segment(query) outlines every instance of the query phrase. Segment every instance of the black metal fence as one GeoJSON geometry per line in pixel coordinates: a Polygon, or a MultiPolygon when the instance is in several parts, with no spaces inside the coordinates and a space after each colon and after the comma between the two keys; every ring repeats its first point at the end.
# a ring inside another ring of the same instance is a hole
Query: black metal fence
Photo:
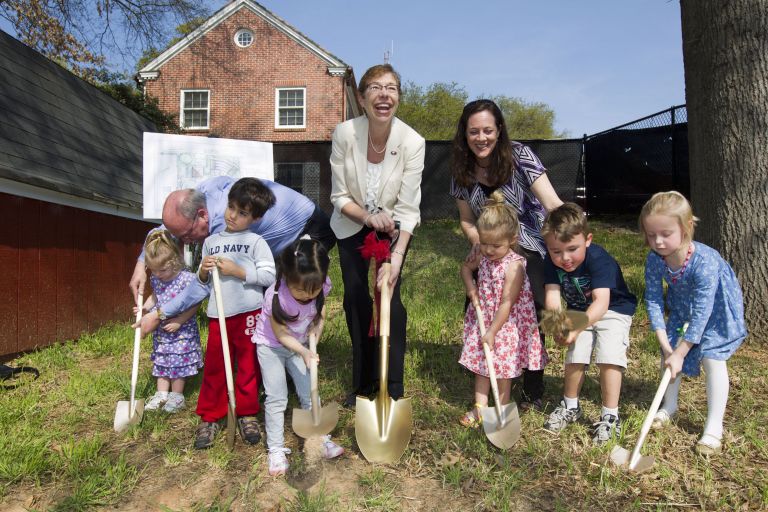
{"type": "Polygon", "coordinates": [[[637,213],[645,201],[655,192],[667,190],[676,190],[688,196],[690,191],[688,161],[687,110],[683,104],[603,132],[585,137],[586,207],[590,213],[637,213]]]}
{"type": "MultiPolygon", "coordinates": [[[[533,140],[524,141],[539,157],[547,169],[549,178],[561,200],[579,202],[591,213],[637,213],[642,203],[657,191],[675,189],[688,196],[689,192],[687,126],[687,114],[685,106],[677,106],[618,127],[579,139],[533,140]]],[[[273,147],[276,180],[303,193],[315,201],[328,213],[333,209],[330,201],[331,173],[329,161],[331,148],[329,142],[314,143],[276,143],[273,147]]],[[[428,141],[426,146],[425,165],[423,174],[421,212],[423,220],[458,217],[454,201],[448,194],[450,179],[450,141],[428,141]]]]}

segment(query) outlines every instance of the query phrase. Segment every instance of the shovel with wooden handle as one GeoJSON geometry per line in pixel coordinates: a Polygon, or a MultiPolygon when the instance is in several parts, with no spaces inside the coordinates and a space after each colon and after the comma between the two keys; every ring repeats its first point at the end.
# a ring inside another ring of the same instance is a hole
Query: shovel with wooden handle
{"type": "MultiPolygon", "coordinates": [[[[143,416],[144,406],[144,399],[136,400],[135,395],[137,384],[141,335],[141,328],[139,325],[135,330],[133,353],[130,399],[129,401],[118,401],[113,424],[115,432],[121,432],[125,430],[131,425],[137,424],[141,422],[143,416]]],[[[136,319],[136,323],[140,322],[142,316],[143,300],[143,294],[139,291],[137,305],[138,309],[136,319]]]]}
{"type": "MultiPolygon", "coordinates": [[[[482,407],[480,410],[482,418],[482,424],[486,435],[492,444],[502,449],[509,449],[520,439],[521,423],[517,407],[514,401],[504,405],[500,403],[497,381],[492,353],[488,344],[482,343],[494,400],[494,407],[482,407]]],[[[478,301],[474,299],[473,303],[482,339],[486,332],[483,315],[478,301]]]]}
{"type": "Polygon", "coordinates": [[[227,443],[230,450],[234,447],[236,424],[236,417],[235,413],[236,407],[232,367],[227,333],[225,312],[218,268],[214,266],[211,272],[213,277],[213,281],[221,340],[224,362],[227,390],[228,397],[227,430],[227,443]]]}
{"type": "MultiPolygon", "coordinates": [[[[319,398],[317,360],[313,358],[310,363],[309,367],[311,383],[311,410],[307,410],[294,408],[292,418],[292,428],[297,435],[303,438],[307,438],[326,435],[330,433],[336,426],[338,422],[339,412],[339,405],[336,403],[331,403],[321,407],[319,398]]],[[[313,333],[309,336],[310,351],[316,355],[317,336],[313,333]]]]}
{"type": "Polygon", "coordinates": [[[640,435],[631,454],[628,450],[620,446],[615,446],[611,453],[610,457],[613,462],[619,466],[627,468],[631,471],[640,473],[649,469],[653,466],[655,459],[652,455],[644,456],[640,455],[640,451],[647,435],[649,431],[655,415],[658,410],[671,378],[671,372],[667,367],[664,372],[660,383],[648,412],[641,427],[640,435]]]}
{"type": "Polygon", "coordinates": [[[411,437],[412,419],[412,404],[410,398],[392,399],[387,392],[390,324],[390,302],[391,298],[389,286],[390,262],[386,260],[382,263],[383,275],[383,283],[381,287],[380,328],[380,354],[379,358],[380,372],[378,396],[373,400],[358,395],[356,403],[355,433],[358,446],[364,457],[371,462],[393,463],[398,461],[408,446],[411,437]]]}

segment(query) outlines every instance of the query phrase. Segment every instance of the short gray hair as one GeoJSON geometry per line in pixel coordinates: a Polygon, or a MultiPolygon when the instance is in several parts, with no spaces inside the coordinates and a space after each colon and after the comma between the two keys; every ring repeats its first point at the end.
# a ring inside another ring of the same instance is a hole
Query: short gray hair
{"type": "Polygon", "coordinates": [[[180,202],[177,210],[180,215],[187,219],[192,220],[196,217],[198,210],[202,209],[206,209],[206,202],[205,195],[197,190],[193,189],[187,189],[184,199],[180,202]]]}

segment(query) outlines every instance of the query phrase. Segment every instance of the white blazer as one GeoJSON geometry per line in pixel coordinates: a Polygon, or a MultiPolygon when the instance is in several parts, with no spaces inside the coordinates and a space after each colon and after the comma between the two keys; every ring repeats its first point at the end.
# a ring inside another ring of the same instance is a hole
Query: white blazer
{"type": "MultiPolygon", "coordinates": [[[[425,140],[413,129],[397,118],[393,118],[391,131],[387,141],[377,199],[377,204],[395,220],[400,222],[400,229],[412,234],[420,221],[421,184],[425,153],[425,140]]],[[[365,205],[367,173],[368,120],[364,115],[337,125],[332,137],[332,150],[330,161],[332,172],[332,187],[330,200],[335,207],[329,222],[338,240],[348,238],[363,229],[362,224],[344,215],[341,211],[346,204],[353,201],[361,207],[365,205]]]]}

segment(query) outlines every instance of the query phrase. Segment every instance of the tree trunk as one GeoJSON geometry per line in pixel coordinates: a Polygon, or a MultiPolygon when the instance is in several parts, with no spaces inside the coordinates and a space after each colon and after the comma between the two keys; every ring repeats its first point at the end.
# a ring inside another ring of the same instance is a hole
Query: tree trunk
{"type": "Polygon", "coordinates": [[[695,237],[717,249],[736,271],[744,292],[746,316],[752,340],[768,343],[768,4],[763,0],[681,0],[682,33],[687,105],[691,194],[694,212],[702,219],[695,237]]]}

